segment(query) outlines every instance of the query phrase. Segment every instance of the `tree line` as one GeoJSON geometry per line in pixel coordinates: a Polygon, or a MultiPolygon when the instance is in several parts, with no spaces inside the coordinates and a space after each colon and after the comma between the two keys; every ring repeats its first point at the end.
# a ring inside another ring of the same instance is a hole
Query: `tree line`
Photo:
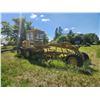
{"type": "Polygon", "coordinates": [[[75,33],[71,30],[68,31],[70,32],[65,33],[67,32],[64,33],[62,28],[61,27],[57,27],[55,30],[55,36],[52,42],[58,42],[56,43],[65,42],[69,42],[73,44],[83,45],[87,45],[100,44],[100,42],[99,37],[95,34],[97,33],[83,33],[85,34],[81,33],[75,33]]]}

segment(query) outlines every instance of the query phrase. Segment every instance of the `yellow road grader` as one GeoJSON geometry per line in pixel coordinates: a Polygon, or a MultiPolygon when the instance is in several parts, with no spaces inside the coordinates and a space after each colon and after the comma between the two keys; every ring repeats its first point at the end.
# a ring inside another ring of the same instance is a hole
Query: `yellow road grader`
{"type": "Polygon", "coordinates": [[[53,59],[60,59],[64,61],[68,64],[70,64],[78,66],[82,66],[85,61],[88,60],[89,60],[89,56],[86,53],[82,52],[79,51],[79,47],[71,44],[69,43],[49,43],[51,42],[44,44],[44,43],[43,39],[45,34],[45,32],[38,29],[30,29],[32,30],[28,30],[26,35],[26,39],[22,41],[20,41],[20,44],[17,50],[17,51],[19,55],[23,55],[26,58],[31,58],[32,56],[39,55],[38,58],[39,59],[41,58],[46,60],[53,59]]]}

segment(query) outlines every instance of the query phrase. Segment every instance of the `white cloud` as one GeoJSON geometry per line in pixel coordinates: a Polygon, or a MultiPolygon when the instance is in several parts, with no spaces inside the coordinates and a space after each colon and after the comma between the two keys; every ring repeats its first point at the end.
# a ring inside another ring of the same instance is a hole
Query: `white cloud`
{"type": "Polygon", "coordinates": [[[53,37],[49,36],[48,39],[49,37],[49,41],[53,40],[53,37]]]}
{"type": "Polygon", "coordinates": [[[71,30],[74,30],[75,28],[76,27],[71,27],[71,30]]]}
{"type": "Polygon", "coordinates": [[[83,32],[76,32],[80,34],[81,33],[83,32]]]}
{"type": "Polygon", "coordinates": [[[40,14],[40,17],[44,17],[43,13],[41,16],[40,14]]]}
{"type": "Polygon", "coordinates": [[[33,13],[30,17],[32,19],[38,18],[37,17],[37,15],[33,13]]]}
{"type": "Polygon", "coordinates": [[[66,28],[65,27],[64,31],[68,31],[70,29],[66,28]]]}
{"type": "Polygon", "coordinates": [[[40,20],[43,22],[49,22],[51,20],[48,18],[44,18],[40,20]]]}

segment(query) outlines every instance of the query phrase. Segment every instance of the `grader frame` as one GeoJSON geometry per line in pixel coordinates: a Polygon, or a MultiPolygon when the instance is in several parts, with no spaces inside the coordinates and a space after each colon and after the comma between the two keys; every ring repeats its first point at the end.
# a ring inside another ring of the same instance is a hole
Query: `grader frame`
{"type": "Polygon", "coordinates": [[[26,58],[29,58],[33,56],[35,57],[35,55],[38,55],[38,59],[46,59],[44,60],[53,59],[61,59],[65,61],[66,63],[75,65],[80,66],[82,66],[85,61],[88,60],[89,60],[89,56],[85,53],[81,53],[79,50],[79,47],[66,42],[65,44],[65,42],[61,43],[53,43],[51,42],[44,44],[43,39],[45,35],[45,32],[38,29],[34,29],[27,31],[28,33],[26,35],[26,39],[22,41],[20,41],[20,45],[18,45],[18,49],[17,50],[18,54],[22,55],[26,58]]]}
{"type": "Polygon", "coordinates": [[[77,46],[72,45],[69,43],[51,43],[43,45],[44,44],[40,45],[38,43],[38,45],[33,43],[32,45],[31,41],[24,40],[26,41],[23,41],[22,45],[18,50],[20,51],[18,51],[20,55],[22,55],[26,58],[31,58],[33,56],[38,55],[38,59],[43,59],[47,60],[52,59],[60,59],[64,61],[69,64],[80,66],[82,66],[84,62],[84,61],[89,60],[89,58],[87,54],[86,53],[82,53],[79,51],[79,47],[77,46]]]}

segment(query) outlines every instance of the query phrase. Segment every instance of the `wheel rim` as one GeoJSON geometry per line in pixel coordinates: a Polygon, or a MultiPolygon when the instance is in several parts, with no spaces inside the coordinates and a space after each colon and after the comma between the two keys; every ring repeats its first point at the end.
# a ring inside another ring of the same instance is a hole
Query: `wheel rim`
{"type": "Polygon", "coordinates": [[[28,51],[26,51],[26,57],[29,57],[30,55],[28,51]]]}
{"type": "Polygon", "coordinates": [[[18,50],[18,54],[21,54],[21,50],[18,50]]]}
{"type": "Polygon", "coordinates": [[[74,65],[78,65],[77,60],[75,57],[71,57],[68,59],[68,63],[74,65]]]}

